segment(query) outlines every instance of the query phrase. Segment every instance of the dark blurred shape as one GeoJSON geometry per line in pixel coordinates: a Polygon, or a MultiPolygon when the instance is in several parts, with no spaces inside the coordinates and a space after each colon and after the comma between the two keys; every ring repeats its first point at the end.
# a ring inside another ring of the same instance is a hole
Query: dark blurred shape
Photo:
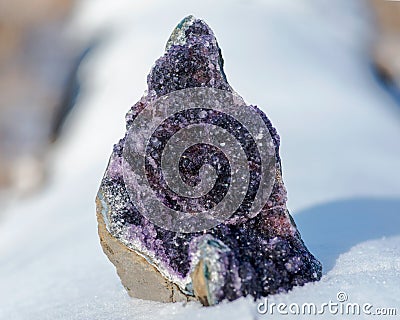
{"type": "Polygon", "coordinates": [[[45,166],[46,152],[59,133],[60,125],[74,102],[74,97],[77,93],[77,88],[74,81],[80,54],[77,43],[73,42],[66,34],[67,18],[73,7],[73,0],[46,0],[30,1],[26,0],[10,1],[0,0],[0,185],[0,191],[5,188],[14,188],[25,193],[32,190],[43,182],[45,174],[45,166]]]}
{"type": "Polygon", "coordinates": [[[369,0],[373,11],[376,22],[377,34],[373,47],[373,58],[377,72],[381,79],[391,90],[395,87],[398,93],[400,89],[400,1],[369,0]]]}

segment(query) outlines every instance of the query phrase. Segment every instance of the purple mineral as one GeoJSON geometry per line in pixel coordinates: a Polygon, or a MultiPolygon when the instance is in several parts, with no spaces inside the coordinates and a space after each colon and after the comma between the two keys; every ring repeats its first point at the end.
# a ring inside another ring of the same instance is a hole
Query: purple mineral
{"type": "Polygon", "coordinates": [[[307,249],[286,206],[286,190],[283,183],[279,153],[280,138],[266,115],[255,106],[246,105],[243,100],[229,85],[224,71],[221,51],[212,30],[201,20],[189,16],[182,20],[173,32],[167,44],[165,54],[156,61],[147,78],[148,92],[126,114],[127,133],[115,146],[96,198],[100,240],[104,251],[116,266],[122,282],[132,297],[163,301],[199,300],[205,305],[213,305],[225,300],[231,301],[243,296],[261,297],[286,291],[306,283],[319,280],[321,276],[321,264],[307,249]]]}

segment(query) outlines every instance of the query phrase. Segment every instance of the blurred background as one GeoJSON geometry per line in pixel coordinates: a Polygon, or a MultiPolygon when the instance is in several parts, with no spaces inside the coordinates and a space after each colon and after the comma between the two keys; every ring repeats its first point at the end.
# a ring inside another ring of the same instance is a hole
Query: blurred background
{"type": "MultiPolygon", "coordinates": [[[[154,61],[161,56],[170,33],[181,19],[190,14],[205,20],[215,32],[225,60],[225,72],[231,85],[249,103],[259,105],[270,118],[280,134],[284,180],[288,190],[289,208],[301,222],[302,213],[317,206],[349,199],[391,199],[388,211],[399,213],[400,183],[400,2],[379,0],[308,0],[192,1],[64,0],[12,1],[0,0],[0,318],[21,318],[33,311],[32,320],[44,310],[54,318],[64,318],[73,305],[84,314],[93,314],[100,308],[105,315],[122,309],[127,300],[113,269],[103,256],[97,242],[94,199],[114,143],[124,135],[124,114],[146,91],[146,77],[154,61]],[[108,304],[109,298],[120,304],[108,304]]],[[[399,233],[384,227],[381,233],[366,235],[360,241],[399,233]]],[[[327,264],[333,267],[335,261],[326,256],[327,264]]],[[[379,204],[371,215],[379,215],[379,204]]]]}

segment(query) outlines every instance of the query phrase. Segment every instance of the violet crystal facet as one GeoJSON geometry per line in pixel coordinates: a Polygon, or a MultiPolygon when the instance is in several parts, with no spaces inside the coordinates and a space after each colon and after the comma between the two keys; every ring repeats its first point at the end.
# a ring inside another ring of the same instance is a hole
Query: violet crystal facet
{"type": "MultiPolygon", "coordinates": [[[[256,298],[287,291],[296,286],[321,279],[321,264],[307,249],[286,206],[286,190],[282,179],[279,151],[280,138],[266,115],[255,106],[242,106],[258,113],[270,135],[274,156],[271,188],[267,200],[255,214],[249,214],[247,208],[252,205],[247,203],[234,212],[230,218],[202,231],[190,232],[178,232],[162,226],[141,213],[139,204],[132,200],[132,183],[127,181],[134,175],[124,169],[124,160],[128,152],[126,148],[140,140],[140,134],[128,138],[129,130],[138,126],[135,120],[144,109],[151,108],[154,101],[166,95],[192,88],[210,88],[240,98],[229,85],[223,69],[223,61],[220,48],[212,31],[203,21],[190,16],[182,21],[173,32],[167,44],[165,54],[157,60],[147,78],[148,92],[126,114],[127,135],[115,145],[96,200],[101,242],[104,251],[115,265],[123,283],[132,297],[163,301],[199,300],[205,305],[212,305],[224,300],[231,300],[250,295],[256,298]]],[[[241,140],[239,135],[249,133],[242,127],[235,132],[232,128],[235,122],[215,111],[197,109],[194,113],[183,112],[168,119],[172,124],[166,124],[147,142],[145,151],[150,153],[145,169],[151,187],[164,204],[179,211],[183,210],[164,182],[162,172],[156,170],[157,161],[167,144],[169,132],[176,132],[179,128],[201,122],[196,120],[201,118],[215,125],[225,126],[225,130],[241,141],[241,146],[248,146],[249,140],[241,140]]],[[[211,207],[221,200],[228,191],[231,182],[229,160],[220,149],[206,144],[194,144],[181,154],[179,166],[181,176],[186,184],[196,185],[202,163],[213,165],[218,177],[213,188],[213,197],[203,197],[199,206],[211,207]]],[[[246,202],[251,202],[258,189],[267,188],[266,184],[261,183],[257,172],[260,168],[259,155],[252,158],[249,154],[256,151],[252,146],[247,148],[249,179],[246,202]]],[[[197,204],[194,198],[186,206],[191,208],[197,204]]]]}

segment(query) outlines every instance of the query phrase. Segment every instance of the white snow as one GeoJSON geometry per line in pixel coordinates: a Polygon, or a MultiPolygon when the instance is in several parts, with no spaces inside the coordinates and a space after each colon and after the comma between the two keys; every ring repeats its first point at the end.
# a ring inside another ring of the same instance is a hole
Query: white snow
{"type": "MultiPolygon", "coordinates": [[[[324,264],[325,274],[321,281],[269,298],[270,303],[327,303],[343,290],[352,303],[369,303],[376,307],[395,307],[400,310],[400,107],[378,84],[371,71],[368,50],[371,31],[363,2],[342,0],[218,1],[122,1],[87,0],[79,5],[69,31],[72,36],[86,38],[102,34],[103,40],[84,64],[80,72],[83,91],[65,129],[65,134],[53,154],[53,170],[50,183],[41,193],[29,199],[14,201],[0,217],[0,319],[240,319],[271,318],[271,315],[257,315],[257,304],[250,299],[243,299],[206,309],[197,304],[166,304],[130,299],[122,287],[113,266],[102,252],[97,238],[94,198],[114,143],[124,134],[124,114],[141,96],[146,88],[146,76],[156,58],[162,55],[165,43],[175,25],[186,15],[193,14],[207,21],[216,34],[225,59],[225,70],[232,86],[250,103],[259,105],[272,120],[282,138],[281,155],[290,208],[308,246],[324,264]]],[[[310,319],[314,316],[293,316],[294,319],[310,319]]],[[[316,319],[329,319],[331,315],[326,314],[316,319]]],[[[371,318],[362,314],[354,319],[371,318]]]]}

